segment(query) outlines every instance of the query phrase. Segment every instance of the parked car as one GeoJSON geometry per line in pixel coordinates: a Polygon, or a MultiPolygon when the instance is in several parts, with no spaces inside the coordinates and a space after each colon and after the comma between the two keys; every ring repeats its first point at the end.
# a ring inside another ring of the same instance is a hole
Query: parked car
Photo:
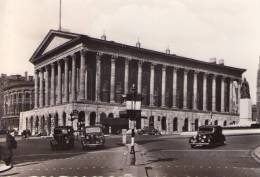
{"type": "Polygon", "coordinates": [[[31,131],[27,129],[25,130],[23,130],[21,134],[23,138],[27,138],[27,137],[31,136],[31,131]]]}
{"type": "Polygon", "coordinates": [[[52,150],[61,149],[72,149],[74,146],[74,140],[75,140],[73,127],[71,126],[59,126],[55,128],[54,129],[53,139],[51,140],[50,141],[51,148],[52,150]]]}
{"type": "Polygon", "coordinates": [[[153,127],[145,127],[137,132],[139,133],[137,134],[142,135],[146,134],[151,135],[161,135],[160,131],[156,129],[153,127]]]}
{"type": "Polygon", "coordinates": [[[90,147],[104,147],[105,145],[105,137],[101,127],[99,126],[86,126],[84,131],[82,135],[81,136],[81,141],[82,147],[84,150],[90,147]]]}
{"type": "Polygon", "coordinates": [[[211,147],[217,145],[223,145],[225,142],[225,137],[222,132],[222,128],[221,126],[213,125],[203,125],[205,126],[200,126],[198,130],[197,135],[194,136],[189,139],[189,142],[191,146],[191,148],[193,148],[197,146],[207,146],[211,147]]]}

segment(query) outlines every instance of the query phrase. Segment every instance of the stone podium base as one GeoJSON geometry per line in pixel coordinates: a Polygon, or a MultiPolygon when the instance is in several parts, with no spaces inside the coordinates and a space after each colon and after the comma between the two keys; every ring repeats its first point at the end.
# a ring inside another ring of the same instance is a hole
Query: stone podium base
{"type": "Polygon", "coordinates": [[[251,99],[245,98],[247,99],[240,99],[240,119],[251,119],[252,115],[252,106],[251,99]]]}

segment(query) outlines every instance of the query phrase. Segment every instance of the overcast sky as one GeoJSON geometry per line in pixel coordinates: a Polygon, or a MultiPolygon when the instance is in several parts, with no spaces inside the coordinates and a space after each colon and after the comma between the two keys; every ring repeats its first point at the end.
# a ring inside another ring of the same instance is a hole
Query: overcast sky
{"type": "MultiPolygon", "coordinates": [[[[208,61],[211,58],[224,59],[226,65],[248,69],[244,75],[249,81],[253,104],[255,103],[256,87],[256,76],[259,62],[260,48],[260,0],[251,0],[249,1],[241,0],[172,0],[62,0],[62,27],[72,32],[85,34],[94,37],[100,37],[105,31],[107,39],[131,45],[135,45],[138,37],[144,48],[163,51],[169,46],[172,53],[204,61],[208,61]]],[[[59,0],[0,0],[0,73],[13,74],[22,74],[26,71],[33,75],[33,66],[28,60],[50,29],[58,29],[59,5],[59,0]]]]}

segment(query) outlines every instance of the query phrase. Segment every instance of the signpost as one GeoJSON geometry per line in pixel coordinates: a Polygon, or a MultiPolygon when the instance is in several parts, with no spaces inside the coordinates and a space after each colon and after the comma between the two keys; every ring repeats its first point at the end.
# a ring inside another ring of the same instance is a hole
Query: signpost
{"type": "Polygon", "coordinates": [[[135,160],[136,162],[135,155],[135,146],[134,148],[135,142],[135,124],[134,122],[139,119],[141,119],[141,102],[142,98],[141,94],[137,94],[136,89],[134,83],[129,94],[125,95],[124,98],[126,102],[126,117],[130,120],[132,121],[131,124],[132,131],[131,136],[131,141],[130,158],[130,163],[131,165],[135,165],[135,160]]]}

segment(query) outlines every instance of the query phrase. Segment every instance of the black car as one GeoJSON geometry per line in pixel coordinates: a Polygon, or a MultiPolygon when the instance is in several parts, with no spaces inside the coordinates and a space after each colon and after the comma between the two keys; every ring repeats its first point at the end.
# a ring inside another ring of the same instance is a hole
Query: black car
{"type": "Polygon", "coordinates": [[[86,126],[84,131],[82,135],[81,134],[81,139],[82,149],[84,149],[84,150],[91,147],[98,147],[103,148],[105,145],[105,138],[104,134],[102,130],[102,127],[98,126],[86,126]]]}
{"type": "Polygon", "coordinates": [[[53,139],[50,142],[50,143],[52,150],[61,149],[72,149],[74,146],[74,139],[75,141],[74,135],[74,131],[72,126],[59,126],[55,128],[54,129],[53,139]]]}
{"type": "Polygon", "coordinates": [[[158,130],[153,127],[145,127],[139,131],[138,132],[139,135],[146,135],[144,134],[153,135],[161,135],[160,131],[158,130]]]}
{"type": "Polygon", "coordinates": [[[27,138],[27,137],[31,136],[31,131],[27,129],[25,130],[23,130],[21,134],[23,138],[27,138]]]}
{"type": "Polygon", "coordinates": [[[225,137],[222,132],[222,128],[221,126],[213,125],[203,125],[205,126],[200,126],[198,130],[197,135],[194,136],[189,139],[189,142],[191,146],[191,148],[193,148],[197,146],[207,146],[211,147],[217,145],[223,145],[225,142],[225,137]]]}

